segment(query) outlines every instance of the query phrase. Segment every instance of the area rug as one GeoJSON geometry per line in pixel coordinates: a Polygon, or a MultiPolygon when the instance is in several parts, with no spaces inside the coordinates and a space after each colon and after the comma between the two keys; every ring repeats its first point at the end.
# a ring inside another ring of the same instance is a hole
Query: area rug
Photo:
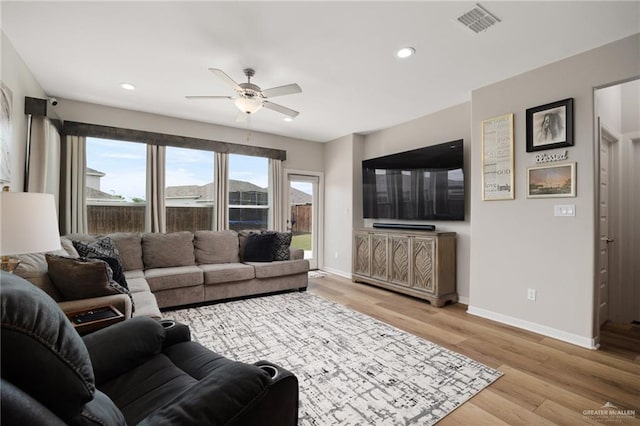
{"type": "Polygon", "coordinates": [[[300,392],[299,425],[432,425],[498,378],[501,373],[452,351],[318,296],[305,292],[274,295],[169,312],[164,315],[190,325],[192,338],[212,350],[233,359],[250,363],[263,359],[273,362],[295,373],[299,381],[300,392]]]}

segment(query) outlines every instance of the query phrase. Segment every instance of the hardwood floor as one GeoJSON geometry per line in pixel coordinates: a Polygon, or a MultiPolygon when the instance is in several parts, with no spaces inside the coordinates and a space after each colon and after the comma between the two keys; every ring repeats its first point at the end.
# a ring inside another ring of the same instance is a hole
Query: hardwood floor
{"type": "Polygon", "coordinates": [[[471,315],[466,313],[466,305],[456,304],[437,309],[423,301],[328,274],[325,278],[309,278],[309,291],[363,313],[474,359],[502,372],[503,376],[441,421],[437,425],[556,425],[607,424],[640,425],[640,353],[634,351],[638,347],[624,348],[613,346],[609,349],[606,345],[600,350],[589,350],[547,337],[471,315]],[[585,410],[600,410],[608,402],[613,404],[620,410],[635,410],[635,416],[616,417],[591,414],[584,415],[585,410]]]}

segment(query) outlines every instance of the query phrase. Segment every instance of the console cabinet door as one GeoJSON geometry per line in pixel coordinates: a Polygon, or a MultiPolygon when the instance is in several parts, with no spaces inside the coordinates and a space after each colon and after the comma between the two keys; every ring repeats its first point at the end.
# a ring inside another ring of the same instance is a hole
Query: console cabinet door
{"type": "Polygon", "coordinates": [[[414,290],[423,291],[430,293],[434,293],[435,287],[435,242],[433,237],[411,237],[411,260],[410,264],[411,270],[411,286],[414,290]]]}
{"type": "Polygon", "coordinates": [[[388,281],[388,236],[385,234],[371,234],[371,277],[385,281],[388,281]]]}
{"type": "Polygon", "coordinates": [[[357,232],[354,236],[354,273],[365,276],[370,276],[371,274],[370,238],[370,234],[366,232],[357,232]]]}
{"type": "Polygon", "coordinates": [[[391,235],[389,239],[390,253],[390,282],[405,287],[409,287],[410,283],[409,278],[409,242],[410,238],[407,236],[403,236],[391,235]]]}

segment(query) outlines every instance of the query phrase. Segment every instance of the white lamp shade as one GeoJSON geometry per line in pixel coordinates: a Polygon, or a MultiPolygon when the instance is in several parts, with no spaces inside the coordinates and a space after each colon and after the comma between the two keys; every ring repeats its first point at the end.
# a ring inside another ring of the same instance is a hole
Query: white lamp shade
{"type": "Polygon", "coordinates": [[[252,114],[256,112],[261,109],[263,105],[261,99],[253,99],[238,97],[240,98],[235,99],[234,104],[243,112],[247,114],[252,114]]]}
{"type": "Polygon", "coordinates": [[[19,254],[46,252],[60,249],[60,239],[56,209],[54,197],[50,194],[11,192],[0,192],[0,254],[4,256],[19,254]]]}

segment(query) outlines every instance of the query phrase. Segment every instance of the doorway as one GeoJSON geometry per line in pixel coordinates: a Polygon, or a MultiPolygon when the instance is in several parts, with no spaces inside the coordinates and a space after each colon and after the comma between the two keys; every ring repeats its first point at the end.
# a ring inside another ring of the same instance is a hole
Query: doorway
{"type": "Polygon", "coordinates": [[[308,260],[312,270],[319,268],[320,248],[320,200],[321,174],[312,172],[305,172],[285,170],[287,178],[287,206],[285,210],[286,220],[286,229],[293,233],[291,247],[304,250],[304,258],[308,260]]]}
{"type": "Polygon", "coordinates": [[[637,261],[640,257],[640,224],[637,219],[640,215],[640,188],[637,184],[640,180],[640,79],[596,90],[595,95],[597,122],[598,187],[597,226],[597,244],[596,314],[599,340],[602,347],[632,353],[640,352],[640,267],[637,261]]]}

